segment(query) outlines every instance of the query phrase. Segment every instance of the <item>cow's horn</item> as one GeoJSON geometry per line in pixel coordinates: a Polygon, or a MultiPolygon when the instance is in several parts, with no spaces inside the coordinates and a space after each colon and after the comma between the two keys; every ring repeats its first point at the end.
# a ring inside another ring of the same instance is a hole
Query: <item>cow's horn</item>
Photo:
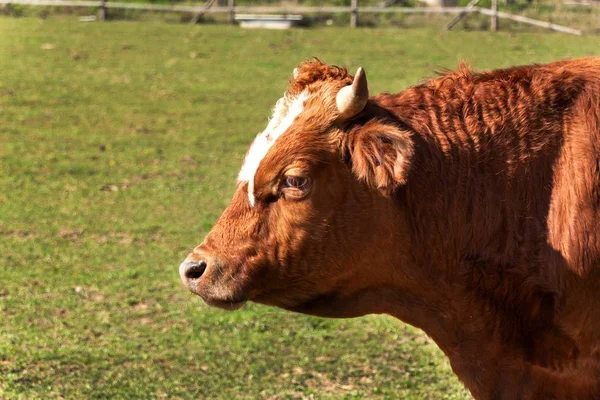
{"type": "Polygon", "coordinates": [[[365,107],[369,95],[366,75],[362,67],[359,67],[355,76],[352,84],[342,88],[338,93],[336,97],[336,104],[341,118],[345,119],[353,117],[361,111],[365,107]]]}

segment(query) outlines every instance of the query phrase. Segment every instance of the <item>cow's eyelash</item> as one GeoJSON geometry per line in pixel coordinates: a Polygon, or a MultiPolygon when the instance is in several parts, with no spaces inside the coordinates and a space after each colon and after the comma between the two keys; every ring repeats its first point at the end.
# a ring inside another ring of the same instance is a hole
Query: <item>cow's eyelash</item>
{"type": "Polygon", "coordinates": [[[283,182],[283,187],[296,189],[301,190],[305,189],[308,186],[309,182],[309,178],[301,176],[300,176],[289,175],[284,177],[283,182]]]}

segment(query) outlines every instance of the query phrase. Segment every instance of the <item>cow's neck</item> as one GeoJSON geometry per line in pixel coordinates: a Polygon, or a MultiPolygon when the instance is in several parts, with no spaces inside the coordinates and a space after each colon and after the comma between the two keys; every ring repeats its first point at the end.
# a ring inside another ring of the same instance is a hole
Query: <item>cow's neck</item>
{"type": "Polygon", "coordinates": [[[457,309],[472,300],[462,297],[462,304],[454,297],[449,286],[439,286],[438,290],[447,294],[434,299],[425,299],[399,290],[385,289],[373,293],[381,307],[383,298],[385,312],[422,329],[430,336],[449,358],[454,372],[478,400],[495,399],[539,399],[558,398],[591,399],[598,391],[597,373],[598,369],[597,359],[590,355],[575,359],[572,354],[573,348],[567,337],[564,343],[560,337],[553,337],[551,332],[535,334],[536,342],[524,347],[522,342],[511,342],[511,338],[501,337],[492,325],[498,322],[485,315],[475,307],[471,308],[472,313],[457,309]]]}
{"type": "MultiPolygon", "coordinates": [[[[389,314],[420,327],[431,336],[450,359],[453,369],[478,399],[497,398],[547,398],[568,389],[563,395],[587,399],[597,388],[598,361],[592,353],[598,350],[594,346],[583,348],[573,340],[582,321],[564,321],[558,307],[573,301],[564,283],[564,259],[545,242],[545,217],[548,211],[548,177],[540,177],[539,183],[531,180],[507,182],[511,177],[501,173],[506,160],[485,161],[482,154],[470,153],[460,142],[440,144],[430,138],[416,137],[417,145],[430,147],[425,151],[418,152],[415,175],[401,194],[415,246],[415,263],[435,290],[427,293],[415,293],[421,300],[405,308],[398,292],[396,301],[391,300],[389,314]],[[425,191],[435,187],[435,193],[425,191]]],[[[551,171],[553,158],[542,159],[527,168],[551,171]]]]}

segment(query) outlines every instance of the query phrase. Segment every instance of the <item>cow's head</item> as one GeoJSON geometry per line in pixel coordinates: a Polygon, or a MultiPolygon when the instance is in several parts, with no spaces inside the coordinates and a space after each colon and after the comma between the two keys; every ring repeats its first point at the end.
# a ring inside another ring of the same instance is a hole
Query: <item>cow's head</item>
{"type": "Polygon", "coordinates": [[[353,78],[345,69],[326,65],[316,60],[303,63],[295,70],[287,92],[277,103],[267,127],[254,141],[247,154],[239,175],[236,191],[230,204],[206,238],[180,265],[181,279],[192,292],[202,297],[207,304],[229,309],[238,308],[249,300],[297,311],[330,316],[352,316],[384,311],[371,301],[364,301],[365,297],[410,278],[407,274],[411,242],[404,225],[400,193],[407,176],[413,149],[412,137],[390,113],[369,98],[365,72],[360,68],[353,78]]]}

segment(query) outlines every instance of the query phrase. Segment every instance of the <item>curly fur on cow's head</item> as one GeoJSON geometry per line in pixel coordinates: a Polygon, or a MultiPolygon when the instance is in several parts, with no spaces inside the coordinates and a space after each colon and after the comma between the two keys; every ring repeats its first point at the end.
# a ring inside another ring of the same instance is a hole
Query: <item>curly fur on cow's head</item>
{"type": "Polygon", "coordinates": [[[319,90],[325,84],[330,84],[334,81],[347,85],[351,84],[353,78],[348,72],[346,68],[328,65],[324,63],[316,57],[315,59],[303,62],[294,70],[287,93],[293,96],[297,95],[308,88],[312,92],[319,90]]]}

